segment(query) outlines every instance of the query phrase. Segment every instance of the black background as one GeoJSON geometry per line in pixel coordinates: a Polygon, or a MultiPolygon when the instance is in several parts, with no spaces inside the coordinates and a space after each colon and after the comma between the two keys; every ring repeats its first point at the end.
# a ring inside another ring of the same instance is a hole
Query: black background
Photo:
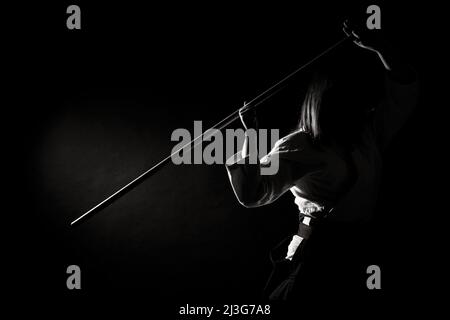
{"type": "MultiPolygon", "coordinates": [[[[9,148],[14,157],[8,159],[14,169],[5,174],[14,178],[9,202],[16,204],[12,215],[18,219],[11,231],[14,245],[8,246],[10,272],[8,278],[14,286],[14,294],[36,301],[82,305],[108,296],[127,302],[130,297],[144,297],[148,309],[167,304],[171,315],[179,304],[201,302],[256,302],[270,268],[267,250],[295,228],[296,208],[290,195],[264,208],[247,210],[236,202],[223,165],[170,165],[76,229],[68,226],[72,220],[168,154],[175,144],[169,140],[173,130],[182,127],[193,131],[193,120],[202,120],[205,127],[214,123],[343,37],[340,24],[349,13],[364,16],[366,4],[342,4],[333,2],[249,3],[232,2],[141,4],[127,2],[95,4],[77,0],[82,12],[82,30],[67,30],[65,11],[70,2],[22,9],[22,19],[27,20],[26,38],[14,38],[13,43],[21,48],[11,66],[17,70],[10,81],[21,87],[10,110],[15,127],[9,148]],[[80,265],[82,272],[82,290],[75,292],[66,289],[66,267],[72,264],[80,265]]],[[[433,168],[421,169],[429,159],[429,153],[419,151],[425,144],[432,150],[434,144],[425,134],[428,114],[422,112],[429,95],[429,76],[425,61],[429,39],[423,28],[430,11],[416,4],[397,5],[382,3],[382,26],[407,61],[414,65],[421,78],[421,95],[418,109],[386,152],[383,182],[375,223],[380,235],[364,258],[354,260],[361,266],[361,285],[342,289],[342,301],[351,296],[381,307],[397,302],[399,296],[416,298],[425,294],[421,287],[428,277],[417,274],[428,254],[422,241],[417,240],[423,202],[434,191],[424,187],[433,168]],[[382,292],[369,292],[365,286],[365,267],[376,263],[382,267],[382,292]]],[[[285,92],[262,107],[259,116],[264,127],[288,130],[293,126],[309,70],[293,80],[285,92]]],[[[367,92],[368,100],[377,98],[381,66],[373,55],[346,42],[327,57],[374,89],[367,92]]]]}

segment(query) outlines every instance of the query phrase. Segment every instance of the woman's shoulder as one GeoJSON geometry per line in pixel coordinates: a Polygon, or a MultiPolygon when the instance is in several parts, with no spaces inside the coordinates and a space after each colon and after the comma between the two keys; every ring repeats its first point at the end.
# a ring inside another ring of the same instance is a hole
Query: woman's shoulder
{"type": "Polygon", "coordinates": [[[310,157],[317,152],[314,151],[311,139],[309,134],[301,130],[297,130],[285,136],[277,141],[274,146],[270,154],[273,155],[277,154],[279,156],[284,159],[299,161],[305,157],[310,157]]]}
{"type": "Polygon", "coordinates": [[[275,147],[277,147],[281,149],[296,150],[302,150],[306,148],[310,148],[312,145],[311,138],[309,134],[303,130],[302,129],[298,129],[298,130],[292,132],[282,138],[275,143],[275,147]]]}
{"type": "Polygon", "coordinates": [[[317,167],[323,163],[323,153],[314,145],[311,137],[308,133],[301,130],[297,130],[285,136],[276,142],[271,152],[267,155],[268,157],[275,156],[279,157],[279,159],[288,160],[302,165],[302,171],[307,170],[312,168],[317,169],[317,167]]]}

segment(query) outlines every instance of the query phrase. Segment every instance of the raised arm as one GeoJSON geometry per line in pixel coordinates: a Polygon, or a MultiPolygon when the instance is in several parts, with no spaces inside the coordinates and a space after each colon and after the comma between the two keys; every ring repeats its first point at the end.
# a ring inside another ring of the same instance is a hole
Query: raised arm
{"type": "Polygon", "coordinates": [[[365,31],[346,21],[343,26],[343,31],[350,37],[357,46],[375,53],[383,65],[386,71],[385,84],[385,94],[380,104],[375,111],[374,127],[379,146],[382,150],[388,145],[394,136],[404,124],[412,111],[417,104],[418,96],[418,82],[417,75],[413,68],[404,62],[404,60],[385,40],[380,31],[368,30],[365,31]]]}
{"type": "MultiPolygon", "coordinates": [[[[307,135],[300,133],[293,133],[277,141],[271,151],[267,155],[260,159],[259,158],[256,139],[248,134],[251,129],[257,129],[258,126],[255,113],[250,112],[241,112],[241,120],[246,130],[245,141],[243,145],[242,150],[227,160],[226,167],[233,190],[239,202],[246,207],[257,207],[271,203],[277,199],[292,187],[299,178],[307,172],[316,169],[318,162],[312,160],[314,156],[312,151],[309,147],[307,135]],[[264,172],[273,174],[263,174],[262,170],[271,168],[264,172]]],[[[245,105],[241,111],[245,110],[245,105]]]]}
{"type": "Polygon", "coordinates": [[[404,63],[389,43],[385,39],[380,32],[375,30],[367,31],[363,31],[347,20],[343,25],[343,30],[353,41],[357,46],[375,53],[382,63],[389,76],[394,80],[402,84],[408,84],[414,82],[416,79],[416,75],[413,69],[404,63]]]}
{"type": "Polygon", "coordinates": [[[267,204],[274,201],[291,187],[293,183],[293,175],[290,164],[283,162],[281,165],[275,149],[260,161],[258,151],[258,133],[251,136],[249,133],[252,129],[254,134],[258,128],[258,124],[255,110],[247,110],[248,106],[244,104],[244,107],[240,109],[240,115],[241,121],[245,129],[245,137],[242,150],[227,160],[226,166],[231,184],[234,192],[239,202],[246,207],[255,207],[267,204]],[[263,175],[261,172],[262,168],[274,165],[274,161],[277,169],[274,175],[263,175]]]}

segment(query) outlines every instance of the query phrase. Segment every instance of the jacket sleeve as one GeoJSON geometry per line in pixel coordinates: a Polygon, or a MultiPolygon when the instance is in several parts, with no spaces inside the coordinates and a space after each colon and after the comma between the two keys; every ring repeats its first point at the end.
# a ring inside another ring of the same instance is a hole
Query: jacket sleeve
{"type": "MultiPolygon", "coordinates": [[[[243,158],[240,151],[226,161],[226,167],[233,190],[239,202],[246,207],[257,207],[272,203],[292,187],[299,178],[313,167],[301,161],[303,153],[307,158],[308,152],[294,143],[292,143],[292,139],[283,138],[277,142],[269,154],[257,161],[257,163],[251,164],[248,157],[243,158]],[[262,170],[266,170],[271,166],[275,174],[262,174],[262,170]]],[[[316,161],[310,161],[312,164],[316,161]]]]}

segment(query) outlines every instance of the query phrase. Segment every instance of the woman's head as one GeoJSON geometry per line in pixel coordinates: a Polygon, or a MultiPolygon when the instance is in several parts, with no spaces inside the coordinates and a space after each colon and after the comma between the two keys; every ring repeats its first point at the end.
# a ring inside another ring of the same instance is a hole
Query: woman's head
{"type": "Polygon", "coordinates": [[[367,99],[362,97],[362,92],[360,86],[356,83],[361,79],[349,79],[348,75],[337,76],[321,71],[316,71],[313,76],[306,93],[300,114],[298,128],[303,130],[309,133],[315,141],[328,142],[334,141],[341,144],[350,145],[355,144],[360,137],[368,116],[368,103],[367,99]]]}

